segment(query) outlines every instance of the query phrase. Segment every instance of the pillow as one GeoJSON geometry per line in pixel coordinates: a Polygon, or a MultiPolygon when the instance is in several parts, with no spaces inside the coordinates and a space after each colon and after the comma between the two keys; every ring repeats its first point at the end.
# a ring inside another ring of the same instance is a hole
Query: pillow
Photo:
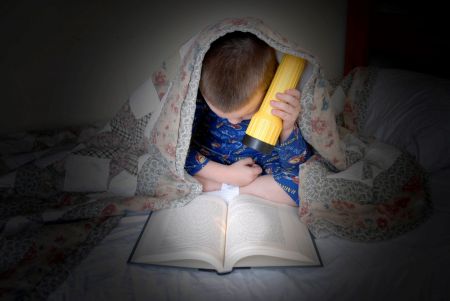
{"type": "Polygon", "coordinates": [[[450,80],[410,71],[395,69],[379,69],[368,100],[367,117],[361,134],[374,136],[382,141],[396,146],[407,151],[416,157],[416,158],[427,171],[432,172],[450,167],[450,80]]]}

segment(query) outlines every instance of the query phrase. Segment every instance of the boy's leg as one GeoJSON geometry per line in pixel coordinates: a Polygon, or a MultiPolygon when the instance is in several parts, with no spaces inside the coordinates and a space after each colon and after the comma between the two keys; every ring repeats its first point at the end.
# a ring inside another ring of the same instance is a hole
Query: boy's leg
{"type": "Polygon", "coordinates": [[[281,188],[280,184],[277,183],[272,175],[263,175],[256,178],[253,182],[246,186],[240,187],[240,194],[249,194],[258,196],[268,200],[289,205],[294,206],[298,206],[289,195],[286,191],[281,188]]]}

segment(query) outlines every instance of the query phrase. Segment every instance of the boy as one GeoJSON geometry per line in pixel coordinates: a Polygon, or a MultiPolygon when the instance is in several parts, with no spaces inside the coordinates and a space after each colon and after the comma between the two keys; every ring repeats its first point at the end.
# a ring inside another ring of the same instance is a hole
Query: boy
{"type": "Polygon", "coordinates": [[[205,56],[203,63],[191,143],[185,165],[186,171],[197,179],[203,186],[203,191],[220,190],[223,183],[239,187],[239,193],[256,195],[269,200],[294,206],[299,205],[298,186],[299,165],[307,160],[312,154],[311,148],[302,137],[296,122],[300,112],[300,92],[294,88],[277,94],[278,101],[271,101],[273,109],[272,114],[280,117],[283,121],[283,127],[278,144],[270,155],[264,155],[242,144],[242,140],[251,118],[258,110],[277,68],[275,50],[251,33],[241,32],[232,32],[214,41],[205,56]]]}

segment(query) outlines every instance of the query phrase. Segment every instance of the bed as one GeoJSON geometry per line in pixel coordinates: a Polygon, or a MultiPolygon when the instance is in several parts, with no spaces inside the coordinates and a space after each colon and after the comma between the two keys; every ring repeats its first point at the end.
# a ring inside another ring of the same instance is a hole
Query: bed
{"type": "MultiPolygon", "coordinates": [[[[17,294],[12,294],[2,286],[0,292],[5,297],[30,298],[56,300],[212,300],[298,300],[446,300],[450,295],[448,280],[450,276],[450,138],[450,81],[447,70],[437,68],[426,75],[423,70],[411,69],[385,57],[372,59],[370,36],[374,37],[372,22],[376,22],[380,7],[357,1],[349,1],[346,65],[346,76],[357,70],[368,70],[375,75],[368,91],[366,122],[362,126],[362,132],[406,151],[419,161],[428,174],[432,212],[412,228],[390,238],[371,241],[350,240],[336,235],[318,235],[316,242],[324,267],[314,268],[269,268],[236,270],[227,275],[189,269],[128,265],[127,260],[147,218],[149,211],[154,210],[159,203],[137,202],[144,210],[124,210],[124,215],[107,217],[115,208],[105,205],[98,206],[103,214],[92,216],[93,208],[78,210],[80,227],[73,226],[71,239],[80,238],[75,252],[68,254],[53,244],[63,243],[67,236],[58,236],[58,232],[52,232],[52,244],[49,248],[48,266],[53,267],[33,288],[22,282],[17,282],[17,294]],[[361,20],[360,16],[371,17],[361,20]],[[370,28],[373,34],[367,35],[370,28]],[[61,265],[53,264],[64,261],[61,265]]],[[[16,144],[11,144],[12,138],[3,140],[3,152],[28,148],[31,140],[47,153],[43,157],[37,151],[28,156],[16,157],[16,167],[39,157],[43,167],[70,152],[82,150],[75,149],[80,141],[98,132],[97,126],[42,133],[24,134],[16,144]],[[53,152],[45,150],[52,145],[65,145],[53,152]]],[[[2,214],[11,216],[26,207],[31,213],[38,212],[40,204],[35,201],[50,196],[54,202],[54,207],[35,219],[24,220],[19,215],[14,221],[1,224],[3,233],[13,233],[25,228],[37,229],[42,218],[48,220],[47,226],[62,216],[70,220],[59,208],[63,205],[87,202],[85,194],[53,194],[47,191],[37,190],[42,193],[41,198],[30,197],[15,208],[6,208],[8,199],[2,196],[2,214]]],[[[28,244],[24,236],[14,251],[25,260],[33,260],[39,248],[28,244]]],[[[127,195],[128,185],[111,190],[116,194],[101,194],[106,201],[117,198],[117,194],[127,195]]],[[[2,279],[8,279],[14,259],[2,260],[2,279]]],[[[7,174],[1,177],[2,193],[9,196],[11,176],[7,174]]],[[[95,177],[86,180],[73,190],[105,184],[95,183],[95,177]]],[[[40,178],[36,185],[43,185],[54,178],[40,178]]],[[[101,172],[104,161],[99,161],[94,171],[101,172]]],[[[27,271],[35,276],[41,273],[31,267],[27,271]]],[[[117,164],[123,166],[129,161],[122,157],[117,164]]],[[[8,252],[10,245],[2,244],[2,252],[8,252]]],[[[76,165],[84,162],[75,161],[66,164],[76,165]]],[[[117,172],[127,184],[129,179],[117,172]]],[[[9,170],[11,166],[3,166],[1,170],[9,170]]],[[[390,14],[398,11],[390,8],[390,14]]],[[[40,235],[48,235],[44,230],[40,235]]]]}
{"type": "MultiPolygon", "coordinates": [[[[415,95],[432,93],[429,89],[435,85],[436,78],[400,70],[388,69],[382,71],[382,78],[374,85],[381,95],[375,93],[370,104],[373,113],[365,130],[391,142],[401,144],[420,158],[423,165],[430,171],[431,195],[434,209],[432,216],[415,229],[391,239],[374,242],[357,242],[333,236],[315,239],[323,262],[323,267],[317,268],[260,269],[236,270],[224,277],[213,273],[171,268],[132,266],[125,264],[146,220],[146,215],[127,216],[121,219],[118,225],[70,274],[66,281],[50,296],[50,300],[77,300],[81,296],[88,300],[143,300],[149,297],[153,300],[211,300],[292,300],[297,299],[318,300],[445,300],[450,294],[448,285],[450,262],[450,206],[448,201],[450,172],[448,128],[431,137],[420,131],[421,122],[412,124],[397,117],[406,110],[397,103],[413,99],[409,92],[415,95]],[[411,143],[411,138],[421,144],[411,143]],[[387,102],[379,102],[378,96],[387,102]],[[409,98],[401,98],[406,94],[409,98]],[[389,88],[387,93],[384,87],[389,88]]],[[[446,122],[450,119],[440,120],[442,109],[446,109],[447,117],[450,111],[448,81],[444,81],[446,91],[440,100],[445,102],[430,108],[430,114],[435,113],[432,123],[446,122]]],[[[424,99],[420,96],[414,106],[410,104],[410,114],[424,122],[428,117],[420,116],[426,109],[421,104],[424,99]]]]}

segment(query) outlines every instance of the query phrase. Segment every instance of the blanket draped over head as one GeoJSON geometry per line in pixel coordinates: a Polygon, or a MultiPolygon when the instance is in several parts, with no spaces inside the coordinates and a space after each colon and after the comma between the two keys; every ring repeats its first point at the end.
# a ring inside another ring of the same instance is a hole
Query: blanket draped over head
{"type": "Polygon", "coordinates": [[[1,195],[0,296],[39,296],[44,298],[66,277],[68,273],[118,222],[121,216],[131,212],[145,212],[184,205],[201,193],[202,187],[196,180],[185,172],[184,165],[190,142],[202,61],[211,43],[228,32],[245,31],[253,33],[280,53],[287,53],[304,58],[308,64],[302,79],[301,113],[299,117],[300,128],[305,138],[314,148],[316,154],[301,167],[299,177],[300,197],[299,216],[315,236],[321,237],[332,234],[354,240],[376,240],[390,238],[411,229],[427,216],[429,209],[426,176],[413,157],[402,151],[373,139],[360,136],[359,131],[364,122],[367,98],[377,71],[361,68],[355,70],[338,85],[332,86],[325,77],[316,57],[269,28],[259,20],[251,18],[223,20],[204,29],[187,42],[177,54],[167,59],[148,81],[138,88],[112,119],[102,128],[90,126],[51,131],[29,132],[6,136],[1,140],[0,183],[1,195]]]}

